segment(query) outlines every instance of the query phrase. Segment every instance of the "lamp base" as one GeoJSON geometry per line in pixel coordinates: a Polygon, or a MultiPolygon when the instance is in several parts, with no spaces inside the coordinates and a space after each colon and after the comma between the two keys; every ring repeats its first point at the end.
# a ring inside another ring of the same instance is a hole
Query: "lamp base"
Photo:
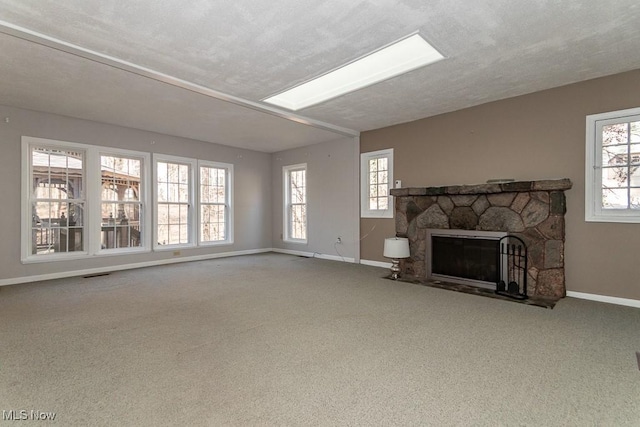
{"type": "Polygon", "coordinates": [[[392,261],[392,265],[390,269],[391,272],[390,279],[395,280],[399,279],[400,277],[399,259],[393,259],[392,261]]]}

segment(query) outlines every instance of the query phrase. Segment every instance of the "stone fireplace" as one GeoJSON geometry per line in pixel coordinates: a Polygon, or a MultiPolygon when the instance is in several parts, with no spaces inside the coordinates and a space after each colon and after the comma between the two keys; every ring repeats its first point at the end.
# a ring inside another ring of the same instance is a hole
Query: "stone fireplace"
{"type": "Polygon", "coordinates": [[[396,236],[409,238],[411,256],[400,263],[403,274],[420,280],[427,279],[426,253],[428,245],[427,229],[449,229],[506,232],[523,240],[528,248],[528,259],[527,278],[529,295],[546,298],[560,298],[566,296],[564,266],[565,216],[566,211],[565,192],[573,186],[569,179],[524,181],[489,184],[438,187],[425,187],[392,189],[391,193],[395,198],[396,236]]]}

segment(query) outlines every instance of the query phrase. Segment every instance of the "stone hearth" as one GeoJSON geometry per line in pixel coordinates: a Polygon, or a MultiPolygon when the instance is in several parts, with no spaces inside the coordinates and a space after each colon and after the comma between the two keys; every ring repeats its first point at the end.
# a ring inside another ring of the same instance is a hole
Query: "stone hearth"
{"type": "Polygon", "coordinates": [[[418,279],[426,279],[426,229],[450,229],[496,231],[504,231],[523,239],[528,248],[528,295],[549,298],[560,298],[566,296],[564,266],[565,220],[566,204],[564,191],[573,187],[569,179],[522,181],[495,184],[466,185],[458,186],[405,188],[391,190],[391,195],[395,196],[396,236],[409,238],[411,256],[400,264],[403,274],[418,279]]]}

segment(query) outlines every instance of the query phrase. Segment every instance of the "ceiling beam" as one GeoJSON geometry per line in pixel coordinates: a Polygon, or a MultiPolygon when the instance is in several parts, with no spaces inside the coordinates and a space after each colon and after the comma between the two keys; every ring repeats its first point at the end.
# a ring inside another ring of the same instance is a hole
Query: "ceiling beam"
{"type": "Polygon", "coordinates": [[[228,94],[179,78],[108,55],[58,39],[0,20],[0,33],[8,35],[98,63],[143,77],[219,100],[285,119],[294,122],[331,132],[344,136],[351,137],[359,136],[359,131],[334,125],[295,114],[273,107],[228,94]]]}

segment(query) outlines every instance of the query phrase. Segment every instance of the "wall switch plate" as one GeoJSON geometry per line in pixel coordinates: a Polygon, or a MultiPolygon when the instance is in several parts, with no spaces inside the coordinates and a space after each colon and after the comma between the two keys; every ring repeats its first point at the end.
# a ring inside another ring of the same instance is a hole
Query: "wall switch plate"
{"type": "Polygon", "coordinates": [[[402,183],[401,180],[395,180],[395,187],[393,188],[401,188],[402,183]]]}

